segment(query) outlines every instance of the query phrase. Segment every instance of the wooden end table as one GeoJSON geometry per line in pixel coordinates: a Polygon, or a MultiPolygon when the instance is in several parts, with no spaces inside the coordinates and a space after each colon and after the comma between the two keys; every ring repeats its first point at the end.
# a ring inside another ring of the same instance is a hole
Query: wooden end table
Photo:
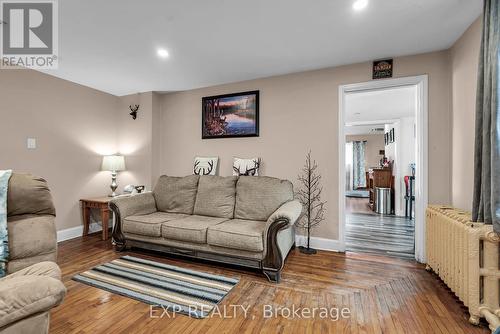
{"type": "Polygon", "coordinates": [[[109,226],[108,226],[110,211],[108,205],[110,200],[114,198],[111,197],[101,197],[97,198],[80,199],[82,209],[83,223],[83,236],[88,235],[90,222],[90,209],[96,209],[100,210],[101,215],[102,227],[102,240],[107,240],[109,235],[109,226]]]}

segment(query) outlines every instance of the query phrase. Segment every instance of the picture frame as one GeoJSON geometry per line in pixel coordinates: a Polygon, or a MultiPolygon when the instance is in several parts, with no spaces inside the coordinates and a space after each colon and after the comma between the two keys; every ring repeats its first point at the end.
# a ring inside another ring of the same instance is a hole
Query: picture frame
{"type": "Polygon", "coordinates": [[[390,133],[389,135],[390,139],[390,143],[394,143],[395,141],[395,130],[396,129],[392,128],[389,133],[390,133]]]}
{"type": "Polygon", "coordinates": [[[259,90],[221,95],[204,97],[202,99],[202,139],[232,138],[243,137],[259,137],[259,90]]]}

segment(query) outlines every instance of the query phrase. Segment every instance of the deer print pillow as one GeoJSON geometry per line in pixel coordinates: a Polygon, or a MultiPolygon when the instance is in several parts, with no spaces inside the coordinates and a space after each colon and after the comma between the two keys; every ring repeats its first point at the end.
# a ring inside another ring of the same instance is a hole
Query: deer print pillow
{"type": "Polygon", "coordinates": [[[217,171],[218,159],[218,157],[196,157],[194,161],[194,163],[193,174],[198,175],[216,175],[217,171]]]}
{"type": "Polygon", "coordinates": [[[261,163],[261,159],[259,158],[246,159],[238,158],[235,157],[233,161],[233,175],[240,176],[258,176],[259,174],[259,170],[261,163]]]}

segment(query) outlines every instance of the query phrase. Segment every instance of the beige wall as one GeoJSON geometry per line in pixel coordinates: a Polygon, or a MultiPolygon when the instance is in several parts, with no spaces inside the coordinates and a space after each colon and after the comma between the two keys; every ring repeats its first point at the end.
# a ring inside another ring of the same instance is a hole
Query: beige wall
{"type": "MultiPolygon", "coordinates": [[[[263,158],[262,174],[295,180],[309,148],[320,165],[328,211],[327,220],[313,234],[336,240],[338,236],[338,161],[338,85],[368,81],[372,78],[370,62],[352,65],[293,74],[162,95],[152,92],[122,97],[117,97],[37,72],[26,70],[0,70],[0,169],[11,168],[17,171],[31,172],[47,179],[53,192],[57,213],[57,230],[79,226],[81,222],[78,200],[83,197],[104,195],[109,191],[110,174],[99,170],[102,155],[120,151],[127,156],[127,171],[118,175],[119,189],[128,183],[152,185],[160,174],[181,175],[191,174],[194,155],[218,155],[220,159],[220,175],[231,175],[232,156],[263,158]],[[261,90],[260,138],[201,140],[201,97],[255,89],[261,90]],[[128,104],[141,103],[138,119],[134,122],[128,114],[128,104]],[[35,151],[26,149],[26,137],[37,137],[38,147],[35,151]]],[[[429,202],[450,204],[452,200],[452,180],[451,165],[453,160],[453,205],[470,209],[472,180],[473,113],[480,23],[476,22],[451,50],[394,59],[395,77],[429,74],[429,202]],[[452,149],[452,127],[454,144],[452,149]]]]}
{"type": "Polygon", "coordinates": [[[2,102],[0,112],[0,169],[13,169],[18,172],[29,172],[47,179],[53,195],[57,213],[56,223],[58,231],[82,225],[79,203],[79,198],[102,196],[110,192],[109,185],[111,181],[110,173],[99,171],[103,155],[121,153],[126,155],[127,171],[119,173],[118,180],[120,193],[126,184],[145,184],[149,189],[152,184],[154,166],[160,166],[153,159],[153,147],[161,142],[153,137],[159,133],[151,130],[160,113],[160,100],[157,94],[152,92],[136,95],[118,97],[95,90],[31,70],[0,70],[0,101],[2,102]],[[140,103],[139,115],[135,122],[129,115],[128,104],[140,103]],[[38,148],[34,150],[27,150],[26,140],[29,136],[37,139],[38,148]]]}
{"type": "Polygon", "coordinates": [[[472,204],[473,178],[474,137],[475,111],[475,104],[477,80],[482,18],[480,18],[473,23],[459,40],[454,45],[451,50],[451,67],[453,98],[452,97],[453,126],[452,185],[452,202],[453,206],[466,210],[471,210],[472,204]]]}
{"type": "Polygon", "coordinates": [[[365,135],[346,135],[346,142],[359,141],[366,141],[365,154],[365,169],[367,170],[371,167],[378,167],[380,160],[382,157],[378,152],[385,149],[384,138],[384,134],[369,134],[365,135]]]}
{"type": "Polygon", "coordinates": [[[29,70],[0,70],[0,169],[12,169],[18,172],[29,172],[47,179],[53,195],[57,213],[56,223],[59,230],[81,225],[79,206],[79,199],[88,196],[104,195],[109,191],[110,175],[106,172],[100,172],[101,155],[115,153],[117,146],[117,130],[115,116],[119,98],[44,74],[29,70]],[[36,137],[38,149],[28,150],[26,146],[26,137],[36,137]]]}
{"type": "Polygon", "coordinates": [[[120,187],[127,184],[140,185],[145,185],[147,189],[151,189],[155,182],[158,176],[157,169],[160,163],[157,160],[160,154],[160,139],[156,138],[159,134],[160,100],[158,94],[153,92],[148,92],[137,94],[120,97],[119,110],[116,126],[118,129],[118,151],[126,156],[127,171],[120,173],[120,187]],[[137,119],[133,120],[129,114],[129,105],[134,105],[139,103],[140,107],[138,113],[137,119]]]}
{"type": "MultiPolygon", "coordinates": [[[[308,150],[312,150],[313,157],[318,161],[323,178],[324,200],[328,201],[326,220],[313,234],[332,239],[338,239],[338,141],[337,137],[338,121],[338,85],[371,81],[371,63],[361,63],[352,65],[305,72],[175,93],[166,94],[163,99],[161,140],[162,144],[160,172],[172,175],[185,175],[191,173],[192,161],[195,155],[216,155],[220,157],[220,175],[231,175],[232,156],[247,157],[260,156],[263,160],[263,174],[288,179],[295,181],[308,150]],[[235,92],[260,89],[260,138],[219,139],[201,140],[201,97],[235,92]]],[[[451,204],[451,95],[449,61],[449,51],[418,55],[394,59],[395,77],[429,74],[429,202],[451,204]]]]}

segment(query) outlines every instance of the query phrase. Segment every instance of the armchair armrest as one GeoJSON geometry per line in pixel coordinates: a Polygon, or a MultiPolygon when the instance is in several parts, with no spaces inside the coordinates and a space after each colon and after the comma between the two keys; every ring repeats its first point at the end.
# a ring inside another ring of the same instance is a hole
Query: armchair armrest
{"type": "Polygon", "coordinates": [[[113,244],[115,244],[118,250],[123,250],[125,247],[125,239],[121,227],[123,219],[129,216],[139,214],[149,214],[157,211],[156,202],[152,191],[147,193],[145,193],[127,197],[120,197],[112,199],[109,203],[109,207],[115,216],[115,224],[113,228],[112,237],[113,244]]]}
{"type": "Polygon", "coordinates": [[[280,232],[295,224],[302,212],[302,204],[297,200],[293,200],[285,203],[280,207],[268,218],[264,232],[264,258],[262,264],[264,272],[268,278],[272,281],[278,282],[280,278],[280,273],[283,267],[286,256],[294,244],[295,235],[293,230],[288,234],[285,233],[280,236],[280,232]]]}
{"type": "Polygon", "coordinates": [[[17,321],[28,317],[35,314],[48,311],[61,303],[66,293],[66,289],[62,282],[52,277],[44,276],[27,275],[13,278],[6,277],[5,279],[0,280],[0,328],[17,321]]]}

